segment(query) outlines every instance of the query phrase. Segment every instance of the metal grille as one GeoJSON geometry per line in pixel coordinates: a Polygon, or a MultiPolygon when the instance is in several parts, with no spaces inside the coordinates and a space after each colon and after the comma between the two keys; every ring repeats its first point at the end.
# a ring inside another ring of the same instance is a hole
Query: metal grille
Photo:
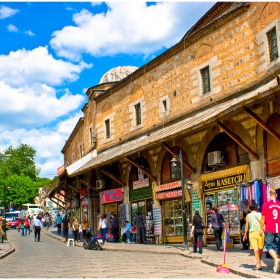
{"type": "Polygon", "coordinates": [[[276,29],[274,26],[274,28],[270,30],[267,34],[269,49],[270,62],[277,59],[278,57],[278,53],[277,38],[276,29]]]}
{"type": "Polygon", "coordinates": [[[106,138],[110,138],[110,122],[108,118],[107,120],[105,120],[106,134],[106,138]]]}
{"type": "Polygon", "coordinates": [[[203,94],[210,92],[210,75],[209,66],[206,67],[200,70],[201,74],[202,82],[202,90],[203,94]]]}
{"type": "Polygon", "coordinates": [[[136,125],[142,124],[141,123],[141,106],[140,106],[141,104],[139,103],[135,105],[135,112],[136,116],[135,114],[136,120],[136,125]]]}

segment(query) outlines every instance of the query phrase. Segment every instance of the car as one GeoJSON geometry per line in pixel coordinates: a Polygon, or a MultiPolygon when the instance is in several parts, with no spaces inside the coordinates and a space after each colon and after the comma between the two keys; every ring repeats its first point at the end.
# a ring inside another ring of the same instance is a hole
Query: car
{"type": "Polygon", "coordinates": [[[9,227],[13,228],[17,228],[20,224],[21,218],[19,217],[14,217],[7,223],[9,223],[9,227]]]}

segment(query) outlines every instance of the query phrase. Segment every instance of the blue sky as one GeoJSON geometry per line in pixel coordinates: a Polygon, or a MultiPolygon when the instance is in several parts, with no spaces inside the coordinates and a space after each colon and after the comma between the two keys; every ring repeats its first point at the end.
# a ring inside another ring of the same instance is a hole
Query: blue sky
{"type": "Polygon", "coordinates": [[[63,165],[63,157],[61,151],[66,141],[82,114],[81,109],[87,101],[85,91],[90,87],[98,84],[103,74],[114,67],[130,65],[140,67],[178,42],[191,27],[213,6],[215,2],[144,2],[140,1],[108,2],[29,2],[0,2],[0,105],[0,151],[4,150],[11,146],[16,147],[22,143],[32,145],[37,150],[36,163],[41,169],[41,177],[54,177],[59,166],[63,165]]]}

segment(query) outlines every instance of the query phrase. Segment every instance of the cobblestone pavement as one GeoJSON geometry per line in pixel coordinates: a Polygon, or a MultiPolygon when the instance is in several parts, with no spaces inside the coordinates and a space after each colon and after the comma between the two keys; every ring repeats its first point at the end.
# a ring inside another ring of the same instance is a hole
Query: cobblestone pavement
{"type": "Polygon", "coordinates": [[[165,247],[133,244],[135,249],[131,251],[127,250],[117,250],[124,249],[125,244],[105,244],[103,251],[94,251],[82,249],[82,242],[74,247],[67,247],[65,243],[61,242],[62,238],[51,233],[41,234],[41,242],[35,242],[33,233],[29,236],[21,237],[19,233],[15,230],[10,230],[8,236],[9,241],[15,249],[13,253],[0,260],[1,268],[1,276],[5,278],[107,278],[222,278],[242,278],[232,273],[228,274],[220,274],[216,272],[216,268],[203,263],[197,258],[187,258],[177,253],[177,249],[170,246],[168,249],[172,250],[175,254],[160,253],[156,253],[150,249],[146,250],[151,246],[153,250],[158,249],[165,247]],[[116,250],[112,247],[115,245],[116,250]]]}

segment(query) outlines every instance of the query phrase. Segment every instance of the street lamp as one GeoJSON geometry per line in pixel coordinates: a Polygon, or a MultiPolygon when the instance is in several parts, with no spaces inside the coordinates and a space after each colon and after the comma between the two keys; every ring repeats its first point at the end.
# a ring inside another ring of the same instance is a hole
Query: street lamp
{"type": "MultiPolygon", "coordinates": [[[[4,227],[4,231],[6,235],[6,187],[5,183],[3,184],[4,190],[4,222],[5,220],[4,227]]],[[[9,192],[10,188],[10,187],[8,186],[7,188],[9,192]]]]}
{"type": "MultiPolygon", "coordinates": [[[[182,151],[180,148],[179,157],[173,154],[173,158],[171,160],[171,166],[175,167],[176,166],[177,166],[179,160],[180,166],[181,183],[182,189],[182,205],[183,223],[183,231],[184,243],[185,247],[184,250],[188,250],[188,244],[187,240],[188,230],[188,225],[186,217],[186,211],[185,200],[184,187],[185,181],[183,171],[183,164],[182,151]]],[[[187,189],[190,190],[192,184],[190,180],[189,180],[185,183],[187,183],[187,189]]]]}

